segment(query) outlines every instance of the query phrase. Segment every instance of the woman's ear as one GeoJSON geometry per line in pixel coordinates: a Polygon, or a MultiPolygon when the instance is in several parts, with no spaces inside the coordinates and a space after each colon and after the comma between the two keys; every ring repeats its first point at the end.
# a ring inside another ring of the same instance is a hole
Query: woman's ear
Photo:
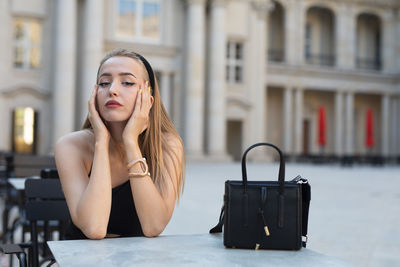
{"type": "Polygon", "coordinates": [[[152,96],[150,96],[151,108],[154,102],[154,97],[152,96]]]}

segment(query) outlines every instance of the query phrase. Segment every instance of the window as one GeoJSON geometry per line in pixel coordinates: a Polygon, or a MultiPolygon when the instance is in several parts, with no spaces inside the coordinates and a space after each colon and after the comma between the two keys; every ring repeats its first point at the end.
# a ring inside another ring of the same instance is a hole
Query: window
{"type": "Polygon", "coordinates": [[[117,37],[130,38],[153,40],[158,40],[160,37],[160,27],[161,7],[160,0],[118,0],[118,12],[117,37]]]}
{"type": "Polygon", "coordinates": [[[312,41],[311,35],[312,31],[311,30],[311,24],[309,23],[306,24],[305,41],[305,52],[306,58],[309,58],[311,55],[311,39],[312,41]]]}
{"type": "Polygon", "coordinates": [[[36,113],[33,108],[28,107],[24,108],[16,108],[13,113],[13,144],[12,142],[13,151],[19,153],[27,153],[31,154],[35,153],[35,140],[36,118],[36,113]]]}
{"type": "Polygon", "coordinates": [[[380,20],[377,16],[368,14],[360,14],[357,19],[357,28],[356,51],[356,64],[357,68],[367,70],[380,70],[382,65],[381,58],[381,24],[380,20]]]}
{"type": "Polygon", "coordinates": [[[40,66],[41,56],[42,29],[41,24],[38,20],[25,19],[19,18],[14,19],[14,65],[16,68],[29,69],[35,69],[40,66]]]}
{"type": "Polygon", "coordinates": [[[307,12],[306,24],[305,31],[305,57],[306,63],[314,65],[327,66],[335,66],[335,52],[334,29],[335,31],[334,14],[330,9],[318,7],[311,7],[307,12]]]}
{"type": "Polygon", "coordinates": [[[234,42],[228,42],[227,47],[227,57],[226,78],[229,84],[230,83],[241,83],[243,80],[243,45],[242,43],[234,42]]]}

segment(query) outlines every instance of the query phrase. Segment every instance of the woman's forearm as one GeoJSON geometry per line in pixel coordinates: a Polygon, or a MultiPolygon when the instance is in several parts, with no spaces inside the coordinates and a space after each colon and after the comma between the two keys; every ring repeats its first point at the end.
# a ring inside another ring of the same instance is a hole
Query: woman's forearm
{"type": "Polygon", "coordinates": [[[96,142],[91,172],[89,182],[84,192],[79,201],[76,214],[78,220],[77,225],[88,238],[95,239],[102,239],[106,234],[111,207],[112,189],[110,168],[109,159],[108,142],[96,142]]]}
{"type": "MultiPolygon", "coordinates": [[[[150,176],[146,176],[144,177],[130,178],[131,187],[136,209],[144,235],[149,237],[156,236],[160,234],[168,223],[171,213],[168,211],[166,203],[157,189],[150,176]]],[[[137,143],[133,142],[125,145],[128,162],[143,157],[139,147],[137,143]]],[[[143,171],[139,164],[136,164],[129,169],[129,172],[141,172],[143,171]]]]}

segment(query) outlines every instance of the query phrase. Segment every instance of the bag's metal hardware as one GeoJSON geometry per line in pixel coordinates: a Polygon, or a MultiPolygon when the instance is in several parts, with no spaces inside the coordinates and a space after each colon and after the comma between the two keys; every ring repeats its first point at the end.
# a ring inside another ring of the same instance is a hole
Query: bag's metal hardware
{"type": "Polygon", "coordinates": [[[270,234],[269,229],[267,225],[265,225],[264,228],[266,235],[266,236],[270,236],[270,234]]]}
{"type": "Polygon", "coordinates": [[[308,182],[308,180],[304,178],[303,178],[299,175],[297,176],[291,181],[296,183],[299,184],[307,184],[308,182]]]}
{"type": "Polygon", "coordinates": [[[257,243],[255,247],[255,250],[258,250],[260,246],[261,245],[257,243]]]}
{"type": "Polygon", "coordinates": [[[308,242],[308,236],[306,235],[307,236],[302,236],[302,240],[304,238],[306,239],[301,241],[303,242],[306,243],[308,242]]]}
{"type": "Polygon", "coordinates": [[[264,229],[266,236],[270,236],[269,228],[268,228],[265,217],[264,216],[264,208],[266,204],[267,200],[267,189],[266,187],[262,187],[261,190],[261,207],[259,209],[259,214],[261,215],[264,227],[264,229]]]}
{"type": "Polygon", "coordinates": [[[259,214],[261,215],[264,226],[264,229],[266,236],[270,236],[269,228],[268,227],[264,216],[264,212],[263,209],[260,208],[259,210],[259,214]]]}

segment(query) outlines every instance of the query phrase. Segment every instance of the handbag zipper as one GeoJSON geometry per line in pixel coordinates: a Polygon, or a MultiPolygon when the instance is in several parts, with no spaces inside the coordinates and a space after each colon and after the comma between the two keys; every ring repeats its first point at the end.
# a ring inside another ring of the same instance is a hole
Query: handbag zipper
{"type": "Polygon", "coordinates": [[[269,228],[268,227],[266,223],[265,216],[264,218],[264,213],[262,209],[261,208],[259,212],[262,218],[264,226],[264,229],[266,236],[270,236],[269,228]]]}
{"type": "Polygon", "coordinates": [[[266,236],[270,236],[270,232],[268,227],[266,221],[264,214],[264,207],[266,203],[267,197],[267,191],[266,187],[261,187],[261,207],[259,209],[259,213],[261,216],[263,222],[264,228],[264,229],[266,236]]]}

